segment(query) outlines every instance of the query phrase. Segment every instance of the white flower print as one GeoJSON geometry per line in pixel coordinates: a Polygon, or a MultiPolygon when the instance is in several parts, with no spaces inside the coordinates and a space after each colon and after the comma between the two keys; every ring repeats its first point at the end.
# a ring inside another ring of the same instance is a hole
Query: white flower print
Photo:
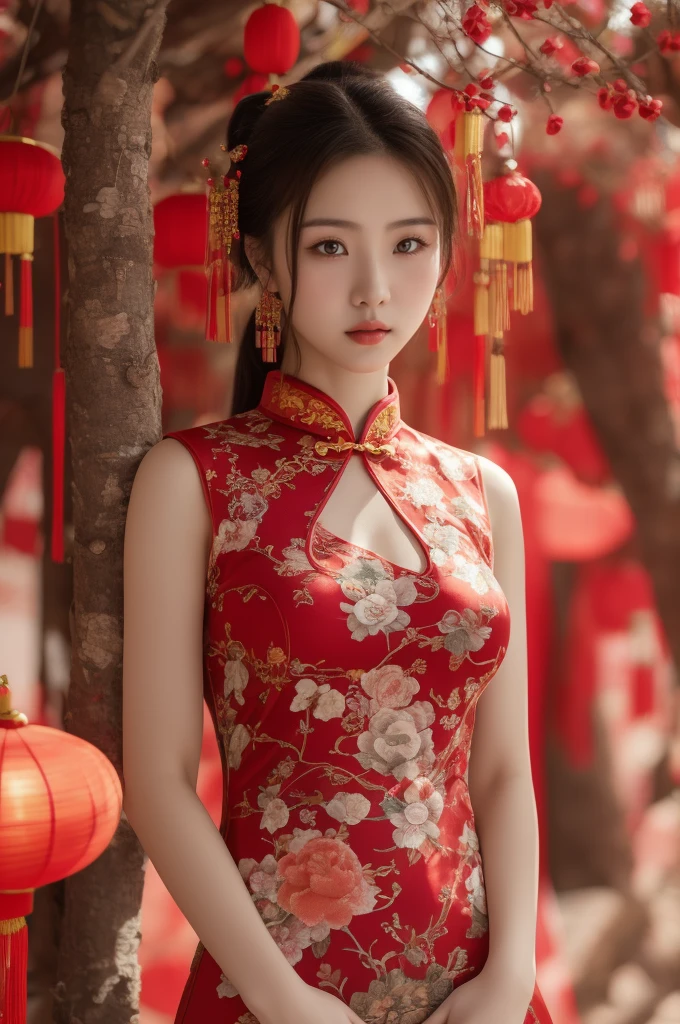
{"type": "Polygon", "coordinates": [[[451,507],[455,516],[460,519],[464,519],[468,520],[481,529],[484,525],[483,517],[485,513],[483,506],[475,501],[469,496],[460,496],[453,499],[451,503],[451,507]]]}
{"type": "Polygon", "coordinates": [[[224,673],[224,694],[225,700],[228,700],[231,693],[233,693],[238,704],[243,705],[245,701],[243,694],[248,682],[249,676],[247,668],[239,658],[230,658],[225,662],[224,673]]]}
{"type": "Polygon", "coordinates": [[[478,937],[488,931],[488,923],[486,893],[483,877],[479,866],[477,865],[472,870],[465,883],[468,891],[468,901],[471,908],[472,922],[466,933],[466,937],[478,937]]]}
{"type": "Polygon", "coordinates": [[[420,689],[420,685],[415,678],[407,674],[401,666],[389,664],[369,671],[361,676],[361,685],[363,689],[372,699],[369,706],[369,713],[374,714],[382,707],[396,708],[404,707],[410,703],[411,699],[420,689]]]}
{"type": "Polygon", "coordinates": [[[312,572],[313,568],[307,557],[305,549],[305,541],[301,538],[293,538],[292,543],[282,549],[282,553],[284,561],[276,567],[276,572],[282,576],[291,576],[305,573],[312,572]]]}
{"type": "Polygon", "coordinates": [[[260,828],[266,828],[271,834],[286,825],[289,818],[288,808],[283,800],[276,796],[280,788],[280,783],[273,786],[261,787],[262,790],[258,796],[258,806],[264,810],[260,824],[260,828]]]}
{"type": "Polygon", "coordinates": [[[328,722],[331,718],[342,717],[345,707],[345,696],[338,691],[331,689],[330,684],[317,685],[312,679],[305,678],[296,682],[296,694],[290,706],[290,711],[299,711],[306,710],[311,707],[313,717],[328,722]]]}
{"type": "Polygon", "coordinates": [[[229,766],[236,769],[240,768],[243,751],[250,741],[250,734],[247,728],[242,724],[237,724],[230,735],[228,749],[228,762],[229,766]]]}
{"type": "Polygon", "coordinates": [[[364,768],[372,768],[384,775],[392,775],[399,780],[406,778],[414,779],[432,765],[435,757],[430,726],[435,720],[434,709],[429,702],[418,701],[406,708],[398,709],[382,708],[370,719],[369,729],[358,736],[359,753],[354,755],[364,768]]]}
{"type": "Polygon", "coordinates": [[[419,508],[424,506],[437,508],[443,511],[444,507],[443,500],[444,492],[435,481],[426,477],[418,477],[418,478],[407,481],[404,491],[404,497],[411,501],[414,506],[419,508]]]}
{"type": "Polygon", "coordinates": [[[485,595],[490,589],[501,590],[500,586],[488,565],[483,560],[469,561],[462,555],[454,555],[449,573],[456,578],[467,583],[475,592],[481,596],[485,595]]]}
{"type": "Polygon", "coordinates": [[[386,634],[405,629],[410,622],[410,616],[400,608],[412,604],[418,594],[412,577],[402,576],[396,580],[392,579],[378,559],[360,558],[345,567],[339,575],[339,580],[343,594],[357,603],[340,602],[340,609],[348,615],[347,624],[353,639],[362,640],[381,631],[386,634]]]}
{"type": "Polygon", "coordinates": [[[473,479],[476,474],[475,463],[473,457],[465,453],[458,451],[447,451],[437,448],[437,455],[441,469],[444,474],[451,482],[455,482],[473,479]]]}
{"type": "Polygon", "coordinates": [[[350,825],[357,824],[367,816],[370,810],[370,801],[361,794],[346,793],[342,792],[335,795],[325,806],[327,813],[336,820],[350,825]]]}
{"type": "Polygon", "coordinates": [[[452,654],[458,658],[463,658],[470,652],[480,651],[491,635],[491,627],[483,625],[480,617],[471,609],[467,608],[461,613],[454,610],[447,611],[438,624],[439,631],[445,635],[444,647],[452,654]]]}
{"type": "Polygon", "coordinates": [[[222,519],[212,545],[211,558],[213,560],[222,553],[233,551],[239,551],[245,549],[255,536],[259,524],[257,519],[240,520],[222,519]]]}
{"type": "Polygon", "coordinates": [[[423,533],[431,549],[431,557],[434,564],[440,566],[445,564],[449,558],[458,552],[461,541],[461,533],[454,526],[430,522],[423,529],[423,533]]]}
{"type": "Polygon", "coordinates": [[[463,845],[476,852],[480,850],[478,837],[476,831],[469,826],[468,822],[465,822],[462,835],[458,839],[463,845]]]}
{"type": "Polygon", "coordinates": [[[393,839],[398,847],[418,849],[427,838],[437,839],[440,831],[436,823],[441,816],[444,806],[443,797],[428,778],[422,776],[415,779],[404,793],[403,810],[390,814],[389,819],[394,826],[393,839]]]}

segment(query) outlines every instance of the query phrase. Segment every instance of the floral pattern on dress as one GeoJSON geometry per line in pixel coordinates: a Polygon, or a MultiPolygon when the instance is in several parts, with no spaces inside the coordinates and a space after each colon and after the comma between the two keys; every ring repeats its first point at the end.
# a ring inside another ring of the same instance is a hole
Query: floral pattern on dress
{"type": "MultiPolygon", "coordinates": [[[[324,393],[279,371],[270,371],[259,408],[224,421],[172,433],[191,450],[202,476],[214,528],[207,576],[204,633],[204,690],[223,758],[225,795],[220,831],[268,933],[306,983],[333,992],[368,1024],[421,1024],[456,986],[479,973],[487,957],[489,928],[482,856],[468,786],[468,765],[477,703],[502,663],[509,639],[509,608],[493,572],[493,545],[477,458],[413,430],[401,421],[396,386],[373,408],[357,442],[342,410],[324,393]],[[376,484],[430,556],[425,572],[412,572],[329,532],[318,521],[321,508],[351,457],[362,457],[376,484]],[[328,447],[337,441],[358,445],[361,455],[328,447]]],[[[257,1024],[233,984],[199,942],[175,1024],[199,1024],[218,1017],[227,1024],[257,1024]]],[[[536,990],[526,1019],[551,1024],[536,990]]]]}

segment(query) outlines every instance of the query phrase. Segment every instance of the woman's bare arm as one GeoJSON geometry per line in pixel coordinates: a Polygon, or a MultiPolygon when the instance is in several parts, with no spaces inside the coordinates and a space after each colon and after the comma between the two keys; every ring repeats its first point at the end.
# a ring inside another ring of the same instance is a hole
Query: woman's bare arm
{"type": "Polygon", "coordinates": [[[491,522],[495,552],[494,573],[504,591],[510,610],[510,640],[505,658],[479,700],[472,740],[469,771],[469,787],[482,854],[489,920],[489,954],[484,970],[515,981],[531,997],[536,975],[535,946],[538,883],[538,825],[529,751],[528,718],[528,677],[526,623],[524,543],[518,496],[513,480],[503,468],[479,456],[491,522]]]}
{"type": "Polygon", "coordinates": [[[124,577],[123,740],[124,811],[167,888],[208,951],[237,989],[253,1015],[269,1022],[273,1005],[299,1000],[305,986],[270,935],[219,832],[196,793],[203,724],[202,665],[202,632],[206,571],[212,531],[209,514],[192,457],[180,442],[171,438],[160,441],[143,457],[132,487],[125,529],[124,577]]]}

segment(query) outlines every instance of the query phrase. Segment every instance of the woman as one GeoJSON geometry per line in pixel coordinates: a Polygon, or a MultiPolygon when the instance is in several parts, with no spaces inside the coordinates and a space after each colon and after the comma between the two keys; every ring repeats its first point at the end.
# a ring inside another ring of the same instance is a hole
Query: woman
{"type": "Polygon", "coordinates": [[[456,206],[450,167],[436,135],[418,109],[395,93],[382,76],[353,63],[331,62],[291,86],[285,98],[265,105],[268,91],[240,100],[229,124],[228,150],[245,143],[238,200],[238,287],[261,284],[260,312],[280,300],[283,322],[276,364],[262,362],[252,316],[241,344],[231,419],[167,434],[143,457],[132,488],[125,537],[124,758],[126,814],[172,895],[200,937],[175,1024],[360,1024],[550,1024],[535,978],[537,828],[528,749],[523,543],[516,491],[509,476],[493,463],[417,432],[403,423],[388,363],[418,331],[451,264],[456,206]],[[223,814],[217,831],[195,792],[201,741],[203,695],[213,717],[224,769],[223,814]]]}

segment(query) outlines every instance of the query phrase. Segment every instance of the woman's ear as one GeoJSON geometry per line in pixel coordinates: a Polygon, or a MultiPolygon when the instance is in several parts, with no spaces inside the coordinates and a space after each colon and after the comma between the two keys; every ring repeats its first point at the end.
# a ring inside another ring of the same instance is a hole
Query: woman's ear
{"type": "Polygon", "coordinates": [[[260,248],[256,240],[253,236],[245,235],[243,241],[245,253],[251,266],[259,278],[260,284],[263,288],[268,288],[272,291],[276,291],[276,285],[271,270],[264,265],[260,248]]]}

